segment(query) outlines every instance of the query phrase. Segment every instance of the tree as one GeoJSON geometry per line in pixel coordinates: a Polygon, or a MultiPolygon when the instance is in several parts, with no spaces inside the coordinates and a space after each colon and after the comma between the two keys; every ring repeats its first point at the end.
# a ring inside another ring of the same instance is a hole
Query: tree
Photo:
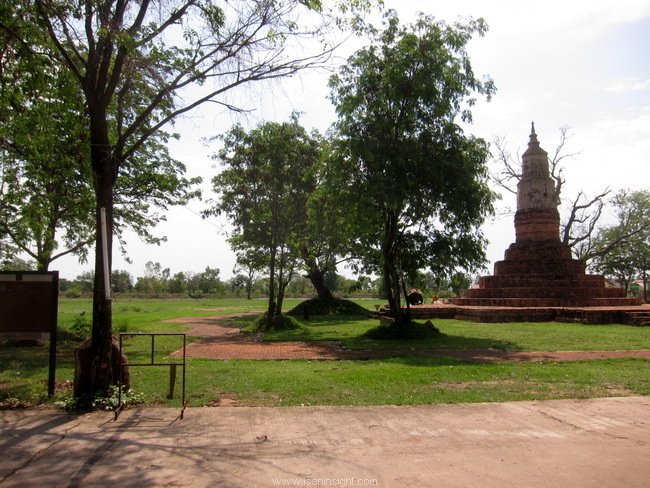
{"type": "MultiPolygon", "coordinates": [[[[322,17],[318,16],[316,25],[304,26],[313,16],[299,17],[301,10],[321,11],[320,0],[236,1],[219,5],[209,0],[173,0],[166,2],[115,0],[86,0],[80,1],[34,0],[27,3],[34,24],[45,29],[54,47],[51,57],[76,80],[78,96],[84,101],[95,208],[95,222],[100,222],[102,214],[106,214],[107,230],[104,237],[97,231],[95,238],[95,282],[93,302],[92,363],[90,370],[89,392],[106,391],[115,378],[112,362],[112,306],[104,278],[110,271],[118,176],[129,173],[137,152],[167,124],[207,102],[217,103],[229,109],[240,109],[226,99],[227,93],[247,83],[283,77],[319,63],[330,53],[332,47],[325,42],[321,51],[303,53],[291,43],[291,39],[319,35],[322,31],[322,17]],[[108,257],[108,270],[104,266],[104,256],[108,257]]],[[[359,2],[342,2],[342,7],[353,6],[359,2]]]]}
{"type": "MultiPolygon", "coordinates": [[[[4,95],[0,100],[4,123],[0,130],[0,143],[4,150],[0,152],[3,178],[0,196],[0,225],[14,244],[13,253],[26,254],[36,261],[38,270],[47,270],[52,261],[67,254],[75,254],[84,263],[95,236],[96,223],[91,217],[95,206],[90,163],[89,132],[84,101],[74,75],[56,63],[54,47],[37,26],[28,25],[25,18],[22,25],[10,24],[17,33],[29,28],[31,46],[13,38],[3,53],[1,84],[4,95]],[[36,46],[48,56],[31,51],[36,46]]],[[[157,243],[165,239],[152,236],[148,230],[165,218],[163,214],[152,212],[151,206],[164,210],[170,205],[182,204],[199,193],[191,188],[200,182],[200,178],[186,179],[180,176],[184,171],[184,165],[169,156],[166,143],[170,136],[160,130],[148,138],[135,153],[117,179],[115,191],[115,232],[123,245],[122,232],[129,226],[146,242],[157,243]]]]}
{"type": "Polygon", "coordinates": [[[463,290],[467,290],[471,286],[472,282],[471,276],[461,272],[456,272],[451,276],[449,281],[451,289],[455,296],[460,296],[463,290]]]}
{"type": "Polygon", "coordinates": [[[219,277],[220,273],[220,270],[216,268],[211,268],[207,266],[204,272],[199,275],[199,279],[198,286],[201,293],[206,294],[218,295],[222,293],[225,288],[219,277]]]}
{"type": "Polygon", "coordinates": [[[318,158],[318,144],[298,122],[297,115],[293,114],[290,122],[284,123],[267,122],[248,132],[241,125],[236,125],[222,138],[224,146],[215,157],[226,167],[222,172],[213,178],[213,188],[220,196],[220,200],[207,210],[205,214],[225,214],[235,228],[234,234],[228,241],[241,256],[254,256],[258,264],[261,257],[269,272],[269,297],[267,313],[268,326],[280,321],[285,288],[291,280],[299,256],[296,250],[305,225],[305,210],[309,196],[316,184],[310,173],[318,158]]]}
{"type": "Polygon", "coordinates": [[[145,271],[143,277],[138,278],[136,285],[136,289],[141,293],[158,294],[165,294],[168,290],[168,285],[171,273],[169,268],[163,268],[159,262],[148,261],[145,265],[145,271]]]}
{"type": "MultiPolygon", "coordinates": [[[[614,277],[621,282],[627,293],[631,281],[638,277],[644,280],[644,293],[647,288],[647,274],[650,269],[650,192],[645,190],[635,191],[623,190],[616,193],[610,203],[614,211],[615,223],[601,228],[594,242],[592,254],[594,258],[590,264],[591,268],[608,276],[614,277]]],[[[647,294],[643,295],[647,302],[647,294]]]]}
{"type": "Polygon", "coordinates": [[[169,285],[169,289],[170,293],[177,294],[183,294],[188,292],[188,281],[186,275],[182,271],[178,273],[174,274],[170,281],[169,285]]]}
{"type": "Polygon", "coordinates": [[[252,298],[250,293],[247,288],[248,288],[248,278],[243,274],[239,273],[232,277],[228,281],[230,288],[231,293],[234,293],[238,299],[242,290],[247,290],[247,299],[249,300],[252,298]]]}
{"type": "Polygon", "coordinates": [[[79,289],[80,293],[92,293],[93,289],[94,281],[94,271],[86,271],[76,277],[75,281],[73,282],[75,286],[79,289]]]}
{"type": "Polygon", "coordinates": [[[111,285],[114,292],[119,293],[127,293],[132,291],[133,287],[133,283],[131,275],[128,271],[120,270],[114,270],[111,275],[111,285]]]}
{"type": "Polygon", "coordinates": [[[266,265],[266,256],[257,249],[246,249],[237,253],[236,266],[233,272],[238,273],[244,273],[245,285],[248,300],[252,300],[252,291],[254,283],[260,276],[261,271],[265,269],[266,265]]]}
{"type": "MultiPolygon", "coordinates": [[[[16,257],[8,257],[3,253],[7,248],[4,244],[0,238],[0,270],[15,271],[33,271],[33,267],[26,261],[16,257]]],[[[12,252],[9,254],[14,255],[14,253],[12,252]]]]}
{"type": "Polygon", "coordinates": [[[12,246],[4,253],[9,260],[25,254],[35,261],[37,270],[47,271],[52,260],[70,253],[77,254],[83,261],[95,227],[88,217],[93,207],[88,160],[87,132],[84,125],[84,104],[78,93],[74,77],[50,60],[51,46],[39,26],[30,22],[25,8],[8,4],[0,14],[2,45],[0,52],[0,112],[3,123],[0,129],[0,229],[12,246]],[[21,41],[19,35],[29,35],[30,44],[21,41]],[[37,50],[47,53],[42,55],[37,50]]]}
{"type": "MultiPolygon", "coordinates": [[[[332,299],[332,293],[326,282],[326,275],[334,272],[341,256],[347,252],[346,246],[349,239],[345,232],[344,220],[341,216],[344,211],[331,204],[330,192],[319,189],[329,144],[315,131],[309,134],[298,123],[298,114],[294,113],[292,119],[296,134],[287,134],[288,138],[298,137],[303,139],[303,147],[308,148],[310,155],[303,154],[304,161],[300,164],[293,162],[289,171],[297,173],[292,182],[291,204],[294,208],[291,236],[286,253],[297,260],[298,265],[307,273],[303,276],[309,280],[320,299],[332,299]]],[[[238,255],[250,264],[254,263],[258,270],[265,266],[263,257],[254,257],[260,252],[253,247],[238,255]]],[[[245,264],[249,271],[254,269],[245,264]]]]}
{"type": "Polygon", "coordinates": [[[329,166],[328,184],[345,198],[341,203],[346,209],[356,232],[358,249],[368,268],[381,273],[386,285],[391,315],[401,324],[410,320],[409,311],[400,307],[401,296],[406,296],[405,282],[419,270],[427,266],[440,272],[452,270],[457,267],[472,269],[484,261],[484,239],[478,228],[492,209],[493,193],[488,189],[486,162],[488,155],[487,142],[464,134],[456,120],[471,121],[472,92],[491,96],[495,89],[491,80],[479,81],[473,74],[465,46],[475,32],[482,36],[487,28],[482,19],[449,25],[422,14],[414,25],[401,27],[395,12],[389,11],[384,31],[371,30],[373,44],[356,52],[336,76],[331,77],[332,96],[339,118],[335,128],[338,140],[337,157],[329,166]]]}
{"type": "Polygon", "coordinates": [[[310,172],[309,176],[311,183],[310,188],[305,188],[308,192],[305,209],[304,224],[297,239],[297,245],[303,268],[306,272],[305,277],[309,279],[320,300],[327,300],[333,299],[331,282],[335,280],[337,264],[354,259],[353,250],[349,244],[355,237],[351,235],[352,227],[346,224],[347,209],[339,204],[336,191],[324,183],[327,166],[331,157],[333,146],[332,141],[325,138],[317,137],[317,142],[320,148],[320,157],[310,172]]]}

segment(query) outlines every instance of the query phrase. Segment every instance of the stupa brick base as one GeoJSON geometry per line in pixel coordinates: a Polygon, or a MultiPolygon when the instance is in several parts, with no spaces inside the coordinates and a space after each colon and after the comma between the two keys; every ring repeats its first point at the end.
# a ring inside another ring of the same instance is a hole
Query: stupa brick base
{"type": "Polygon", "coordinates": [[[607,287],[603,275],[586,275],[584,262],[572,258],[571,249],[559,240],[560,219],[557,209],[557,197],[553,180],[549,177],[547,155],[540,147],[533,127],[528,148],[522,158],[522,174],[517,193],[517,211],[515,217],[516,241],[505,251],[504,260],[495,263],[493,276],[480,277],[478,288],[466,290],[464,297],[452,299],[452,304],[460,306],[503,307],[622,307],[642,305],[641,299],[624,297],[624,289],[607,287]]]}

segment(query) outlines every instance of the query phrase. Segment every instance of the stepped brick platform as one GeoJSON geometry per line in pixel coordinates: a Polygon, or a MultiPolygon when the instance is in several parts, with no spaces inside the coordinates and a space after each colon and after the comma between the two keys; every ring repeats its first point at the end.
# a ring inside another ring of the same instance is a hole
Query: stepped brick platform
{"type": "Polygon", "coordinates": [[[452,298],[452,304],[461,307],[463,318],[481,317],[480,321],[503,322],[509,317],[514,321],[536,321],[543,320],[576,321],[571,318],[577,317],[590,323],[621,322],[619,316],[612,311],[602,312],[596,310],[575,312],[582,307],[634,307],[642,305],[641,299],[624,297],[624,289],[607,287],[603,275],[586,275],[583,261],[572,258],[571,249],[559,240],[560,217],[557,209],[558,199],[553,179],[549,175],[547,154],[540,146],[533,127],[528,147],[522,158],[522,173],[517,192],[517,211],[515,215],[515,225],[516,241],[505,251],[504,260],[495,263],[493,276],[484,276],[479,279],[479,287],[465,291],[464,298],[452,298]],[[489,311],[483,307],[506,307],[499,311],[489,311]],[[512,308],[527,308],[517,312],[512,308]]]}
{"type": "Polygon", "coordinates": [[[515,306],[511,307],[499,306],[460,306],[452,304],[437,304],[435,305],[418,305],[410,308],[412,318],[416,320],[437,319],[453,319],[487,323],[522,322],[557,322],[595,324],[621,324],[633,326],[650,327],[650,305],[621,306],[555,307],[515,306]]]}

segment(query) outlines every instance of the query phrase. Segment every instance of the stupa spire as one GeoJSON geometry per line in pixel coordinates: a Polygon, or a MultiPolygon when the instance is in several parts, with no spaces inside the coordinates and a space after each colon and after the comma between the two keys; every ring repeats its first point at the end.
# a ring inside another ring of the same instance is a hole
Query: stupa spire
{"type": "Polygon", "coordinates": [[[541,148],[535,132],[534,121],[531,125],[531,132],[529,140],[528,147],[522,156],[522,172],[520,181],[518,185],[517,198],[517,210],[540,208],[557,209],[557,202],[555,198],[555,187],[553,179],[549,176],[548,157],[547,152],[541,148]]]}

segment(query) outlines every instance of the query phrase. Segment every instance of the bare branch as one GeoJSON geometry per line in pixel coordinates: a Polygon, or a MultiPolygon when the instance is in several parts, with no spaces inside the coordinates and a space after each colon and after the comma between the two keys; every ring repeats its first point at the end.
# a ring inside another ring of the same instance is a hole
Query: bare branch
{"type": "Polygon", "coordinates": [[[591,238],[596,227],[598,221],[602,214],[605,197],[611,193],[610,188],[597,195],[588,202],[581,204],[580,202],[585,195],[581,190],[572,203],[570,212],[566,222],[563,226],[563,233],[562,242],[567,245],[573,248],[579,243],[591,238]],[[588,210],[595,207],[595,209],[591,214],[588,210]],[[582,224],[588,223],[586,229],[582,224]],[[574,235],[573,232],[578,232],[578,235],[574,235]]]}
{"type": "Polygon", "coordinates": [[[492,173],[491,177],[494,183],[501,188],[513,194],[517,194],[516,185],[521,179],[521,162],[518,157],[516,161],[508,150],[506,137],[496,136],[493,140],[493,144],[496,149],[496,155],[492,155],[494,160],[501,168],[497,173],[492,173]]]}

